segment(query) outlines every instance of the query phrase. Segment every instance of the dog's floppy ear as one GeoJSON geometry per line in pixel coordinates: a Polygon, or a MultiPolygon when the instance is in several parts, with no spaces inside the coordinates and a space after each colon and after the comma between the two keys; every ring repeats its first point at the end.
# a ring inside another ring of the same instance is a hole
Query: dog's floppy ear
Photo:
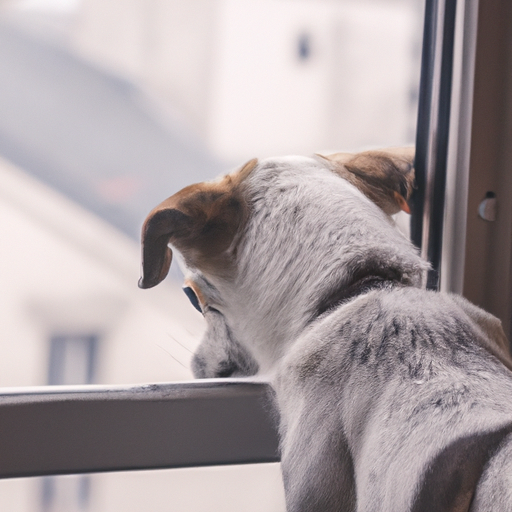
{"type": "Polygon", "coordinates": [[[343,153],[338,153],[321,157],[330,162],[332,170],[350,182],[358,188],[369,198],[373,201],[387,214],[391,215],[402,210],[411,213],[407,202],[411,195],[414,184],[414,148],[391,148],[387,149],[367,151],[355,154],[343,153]]]}
{"type": "Polygon", "coordinates": [[[200,268],[205,265],[214,266],[220,264],[219,257],[228,248],[246,217],[247,209],[240,188],[241,183],[257,164],[257,159],[249,162],[240,170],[217,181],[200,183],[186,187],[163,202],[151,211],[144,223],[142,230],[142,276],[139,282],[139,288],[150,288],[158,284],[167,276],[172,259],[172,251],[168,245],[173,244],[183,255],[187,264],[200,268]]]}

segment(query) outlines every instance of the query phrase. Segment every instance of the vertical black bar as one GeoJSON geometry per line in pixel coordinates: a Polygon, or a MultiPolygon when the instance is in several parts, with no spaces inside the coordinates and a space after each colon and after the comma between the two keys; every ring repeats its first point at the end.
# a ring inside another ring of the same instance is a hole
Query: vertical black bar
{"type": "Polygon", "coordinates": [[[432,271],[429,272],[426,285],[430,289],[437,289],[439,284],[442,244],[446,179],[449,135],[452,82],[456,0],[426,0],[423,44],[415,160],[417,188],[412,199],[411,235],[412,241],[421,249],[422,255],[432,264],[432,271]]]}
{"type": "Polygon", "coordinates": [[[427,151],[430,128],[430,117],[432,93],[434,62],[434,50],[437,0],[426,0],[425,7],[424,25],[420,80],[416,140],[415,167],[416,187],[411,198],[411,241],[420,249],[422,244],[423,223],[424,201],[425,203],[427,151]]]}

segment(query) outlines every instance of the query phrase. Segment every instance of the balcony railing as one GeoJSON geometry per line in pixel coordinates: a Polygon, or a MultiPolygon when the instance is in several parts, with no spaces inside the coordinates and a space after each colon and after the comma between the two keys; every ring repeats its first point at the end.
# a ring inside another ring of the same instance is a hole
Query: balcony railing
{"type": "Polygon", "coordinates": [[[278,444],[269,386],[263,382],[229,379],[216,379],[181,383],[159,384],[129,387],[77,386],[69,387],[5,388],[0,395],[0,478],[139,469],[148,469],[267,462],[279,461],[278,444]]]}

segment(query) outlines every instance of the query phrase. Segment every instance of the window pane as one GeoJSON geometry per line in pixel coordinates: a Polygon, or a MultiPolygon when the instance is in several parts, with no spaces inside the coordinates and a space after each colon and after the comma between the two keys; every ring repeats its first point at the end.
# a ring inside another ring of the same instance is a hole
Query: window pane
{"type": "Polygon", "coordinates": [[[375,146],[412,144],[414,139],[422,25],[423,2],[419,0],[340,0],[336,1],[248,0],[125,1],[119,0],[10,0],[0,5],[0,235],[3,242],[0,265],[4,272],[0,297],[0,387],[78,382],[120,383],[191,379],[189,361],[203,329],[202,319],[180,291],[182,275],[174,265],[166,282],[150,292],[137,289],[140,260],[138,238],[143,219],[153,206],[187,184],[211,178],[252,157],[331,150],[353,150],[375,146]]]}
{"type": "MultiPolygon", "coordinates": [[[[423,10],[422,0],[176,0],[12,0],[0,2],[0,265],[3,271],[0,295],[0,386],[88,383],[117,384],[192,379],[188,363],[204,328],[202,318],[180,290],[182,275],[174,263],[167,281],[150,292],[137,289],[140,262],[139,235],[142,221],[155,204],[188,184],[209,179],[252,157],[409,144],[414,142],[423,10]]],[[[0,481],[0,509],[14,512],[72,510],[116,511],[169,510],[204,511],[255,510],[284,511],[279,465],[245,466],[9,480],[0,481]]]]}

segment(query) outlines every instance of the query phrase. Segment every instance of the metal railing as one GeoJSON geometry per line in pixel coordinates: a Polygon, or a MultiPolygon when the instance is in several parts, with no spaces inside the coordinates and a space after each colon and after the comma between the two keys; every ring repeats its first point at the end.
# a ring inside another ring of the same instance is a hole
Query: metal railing
{"type": "Polygon", "coordinates": [[[173,468],[180,467],[269,462],[278,461],[278,439],[272,410],[271,389],[268,384],[248,380],[216,379],[190,382],[124,387],[87,386],[24,388],[4,388],[0,395],[0,478],[139,469],[173,468]]]}

